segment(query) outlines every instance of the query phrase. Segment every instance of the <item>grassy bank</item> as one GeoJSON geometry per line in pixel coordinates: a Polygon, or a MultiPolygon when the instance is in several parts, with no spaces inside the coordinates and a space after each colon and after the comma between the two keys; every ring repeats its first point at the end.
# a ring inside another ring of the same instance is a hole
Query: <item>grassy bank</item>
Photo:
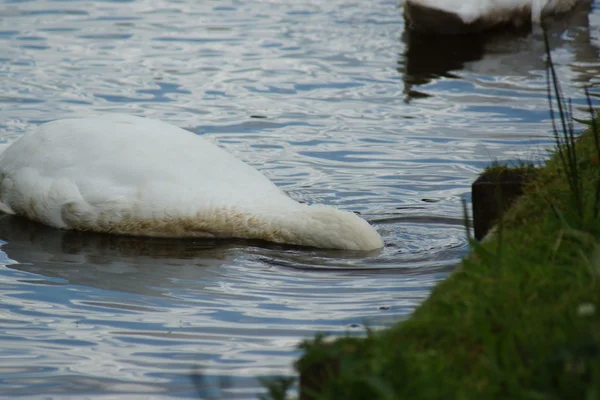
{"type": "MultiPolygon", "coordinates": [[[[472,242],[473,251],[449,278],[437,286],[429,297],[408,320],[388,330],[369,333],[366,338],[343,338],[329,344],[318,338],[305,344],[305,354],[296,366],[302,377],[302,398],[338,399],[600,399],[600,168],[599,119],[577,140],[568,117],[568,105],[562,101],[555,115],[557,152],[525,187],[525,193],[502,219],[495,234],[483,243],[472,242]]],[[[274,391],[271,398],[284,398],[283,391],[274,391]]]]}
{"type": "Polygon", "coordinates": [[[503,398],[556,399],[600,398],[600,221],[597,196],[600,168],[594,135],[589,129],[576,144],[577,192],[573,189],[558,152],[527,186],[526,193],[506,215],[497,233],[483,244],[474,243],[473,252],[449,278],[437,286],[431,295],[407,321],[388,330],[371,334],[365,339],[346,338],[326,345],[319,339],[305,345],[306,351],[297,368],[308,377],[302,386],[315,388],[321,399],[464,399],[503,398]]]}

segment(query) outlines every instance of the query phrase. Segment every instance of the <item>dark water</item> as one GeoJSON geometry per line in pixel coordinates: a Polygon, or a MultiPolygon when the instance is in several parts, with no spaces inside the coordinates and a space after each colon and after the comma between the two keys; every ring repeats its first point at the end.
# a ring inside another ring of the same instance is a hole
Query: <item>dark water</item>
{"type": "MultiPolygon", "coordinates": [[[[0,140],[12,141],[31,127],[56,118],[116,111],[159,118],[202,134],[256,167],[298,200],[324,203],[359,212],[382,232],[387,247],[371,254],[303,249],[252,242],[147,240],[62,232],[10,217],[0,217],[0,237],[4,242],[0,259],[0,394],[33,398],[139,398],[196,397],[255,398],[261,391],[257,376],[291,373],[297,343],[319,331],[337,334],[362,332],[365,326],[385,326],[405,317],[426,297],[435,283],[448,275],[467,250],[462,220],[461,197],[470,200],[470,183],[491,160],[542,161],[550,142],[542,40],[539,32],[452,39],[417,37],[405,33],[401,10],[394,1],[190,1],[186,0],[76,1],[4,1],[0,10],[0,140]]],[[[576,113],[583,116],[583,86],[590,86],[596,99],[600,92],[600,10],[595,6],[551,22],[552,51],[567,95],[573,98],[576,113]]]]}

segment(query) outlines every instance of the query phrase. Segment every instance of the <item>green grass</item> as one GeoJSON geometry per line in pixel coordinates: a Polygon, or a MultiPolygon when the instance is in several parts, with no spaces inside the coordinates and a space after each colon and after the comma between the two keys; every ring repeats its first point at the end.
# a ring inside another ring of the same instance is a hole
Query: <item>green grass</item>
{"type": "MultiPolygon", "coordinates": [[[[304,394],[309,397],[322,399],[600,399],[600,234],[599,200],[600,196],[600,119],[590,118],[588,130],[579,137],[575,133],[570,115],[570,105],[563,100],[551,64],[549,70],[549,95],[559,103],[554,134],[556,149],[552,157],[527,185],[524,193],[502,219],[500,231],[484,243],[472,242],[472,252],[449,278],[439,284],[409,319],[387,330],[368,333],[366,338],[343,338],[328,344],[319,337],[303,344],[304,354],[297,364],[298,373],[305,375],[304,394]]],[[[285,389],[280,384],[273,399],[285,399],[285,389]]]]}

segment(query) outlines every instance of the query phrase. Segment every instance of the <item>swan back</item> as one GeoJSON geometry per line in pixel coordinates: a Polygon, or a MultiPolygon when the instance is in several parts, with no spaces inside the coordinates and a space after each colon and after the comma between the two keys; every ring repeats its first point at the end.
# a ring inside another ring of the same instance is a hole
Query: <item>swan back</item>
{"type": "Polygon", "coordinates": [[[268,240],[276,242],[319,247],[369,250],[382,247],[381,237],[368,223],[355,215],[328,207],[303,205],[290,198],[262,174],[224,150],[193,133],[160,121],[124,115],[108,115],[94,118],[60,120],[45,124],[20,138],[0,154],[0,210],[24,216],[54,227],[131,235],[174,237],[231,237],[268,240]]]}

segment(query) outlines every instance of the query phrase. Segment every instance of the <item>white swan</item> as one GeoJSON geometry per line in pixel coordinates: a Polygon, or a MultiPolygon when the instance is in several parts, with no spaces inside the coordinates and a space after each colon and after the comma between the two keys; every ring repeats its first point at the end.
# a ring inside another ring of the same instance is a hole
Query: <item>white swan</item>
{"type": "Polygon", "coordinates": [[[562,13],[569,11],[578,4],[589,0],[405,0],[405,16],[411,28],[428,33],[463,33],[479,31],[503,25],[512,25],[518,27],[530,23],[539,24],[543,16],[562,13]]]}
{"type": "Polygon", "coordinates": [[[262,174],[222,149],[193,133],[161,121],[125,115],[105,115],[96,118],[67,119],[46,123],[15,141],[0,154],[0,211],[20,215],[57,228],[102,232],[126,235],[173,237],[213,237],[257,239],[313,247],[356,250],[373,250],[383,247],[381,236],[364,220],[352,213],[341,211],[329,206],[300,204],[286,195],[262,174]]]}

